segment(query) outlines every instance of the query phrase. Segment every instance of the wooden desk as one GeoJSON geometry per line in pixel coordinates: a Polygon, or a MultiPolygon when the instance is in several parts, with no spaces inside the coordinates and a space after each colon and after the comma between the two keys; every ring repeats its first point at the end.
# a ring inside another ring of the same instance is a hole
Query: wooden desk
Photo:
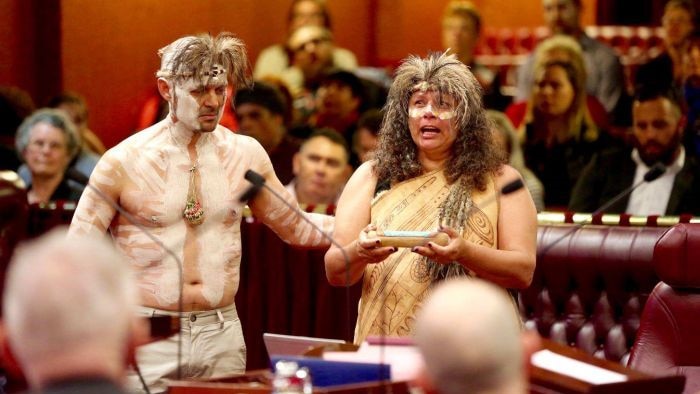
{"type": "Polygon", "coordinates": [[[633,394],[682,393],[685,383],[685,376],[665,376],[659,377],[650,375],[625,367],[618,363],[594,357],[580,350],[556,343],[549,340],[542,339],[543,348],[564,356],[611,371],[625,375],[628,379],[623,382],[596,385],[538,367],[532,366],[530,373],[530,392],[540,394],[560,393],[623,394],[628,393],[633,394]]]}
{"type": "MultiPolygon", "coordinates": [[[[663,393],[667,394],[682,393],[685,382],[685,376],[653,376],[627,368],[617,363],[593,357],[582,351],[542,339],[543,348],[563,356],[624,375],[628,378],[624,382],[596,385],[548,370],[533,366],[530,372],[530,393],[539,394],[567,393],[616,394],[636,393],[641,394],[663,393]]],[[[239,376],[207,382],[185,381],[175,381],[169,387],[170,394],[223,394],[246,393],[271,393],[271,373],[266,370],[258,370],[239,376]]],[[[314,388],[314,393],[409,393],[409,384],[405,382],[385,383],[381,382],[374,382],[323,388],[314,388]]]]}
{"type": "MultiPolygon", "coordinates": [[[[258,370],[249,372],[243,375],[229,378],[218,379],[215,381],[206,382],[198,381],[175,381],[170,384],[168,390],[168,394],[250,394],[271,393],[271,381],[272,375],[270,371],[266,370],[258,370]]],[[[405,382],[371,382],[369,383],[362,383],[320,388],[314,388],[312,392],[322,394],[356,394],[367,393],[376,394],[388,392],[395,394],[409,394],[409,385],[405,382]]]]}

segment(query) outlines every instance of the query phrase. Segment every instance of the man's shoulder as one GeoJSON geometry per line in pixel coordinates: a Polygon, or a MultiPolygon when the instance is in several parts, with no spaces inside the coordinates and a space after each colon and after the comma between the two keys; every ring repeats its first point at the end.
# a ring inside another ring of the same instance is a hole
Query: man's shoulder
{"type": "Polygon", "coordinates": [[[216,129],[212,133],[213,138],[220,144],[222,143],[231,147],[239,147],[245,151],[251,149],[255,149],[259,148],[264,150],[258,141],[253,138],[233,131],[222,125],[218,125],[216,129]]]}

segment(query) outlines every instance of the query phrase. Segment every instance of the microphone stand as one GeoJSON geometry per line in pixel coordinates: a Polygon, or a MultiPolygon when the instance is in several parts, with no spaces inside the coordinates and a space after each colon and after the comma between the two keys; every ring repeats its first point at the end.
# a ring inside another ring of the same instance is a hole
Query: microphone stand
{"type": "MultiPolygon", "coordinates": [[[[106,202],[121,215],[125,217],[129,223],[135,226],[151,240],[159,246],[175,260],[178,271],[178,283],[179,289],[178,303],[179,315],[183,310],[183,288],[184,290],[182,261],[172,250],[165,245],[146,228],[132,215],[121,207],[114,201],[97,188],[90,184],[86,177],[81,174],[73,174],[75,170],[71,169],[67,171],[66,176],[84,185],[99,196],[102,200],[106,202]]],[[[178,335],[177,364],[177,380],[181,379],[182,340],[182,332],[180,324],[180,319],[178,319],[178,327],[179,331],[178,335]]],[[[149,392],[137,366],[136,369],[146,391],[149,392]]]]}
{"type": "MultiPolygon", "coordinates": [[[[346,281],[345,285],[346,293],[346,320],[350,323],[350,259],[343,247],[331,236],[324,231],[312,221],[296,206],[290,203],[281,195],[269,186],[261,175],[249,169],[245,174],[244,178],[253,184],[240,198],[239,201],[244,201],[253,197],[260,188],[264,188],[270,192],[274,197],[285,204],[289,208],[299,217],[309,224],[327,240],[334,246],[339,249],[344,259],[346,271],[346,281]]],[[[346,337],[351,338],[351,334],[349,328],[346,337]]]]}
{"type": "Polygon", "coordinates": [[[623,198],[631,193],[640,186],[645,183],[651,182],[657,179],[666,171],[666,167],[662,163],[658,162],[648,170],[644,175],[642,180],[622,191],[606,202],[592,213],[589,219],[587,219],[573,226],[566,232],[552,242],[545,246],[545,247],[542,251],[537,253],[537,261],[543,256],[553,247],[565,238],[569,236],[580,229],[591,221],[593,221],[595,217],[599,215],[623,198]]]}

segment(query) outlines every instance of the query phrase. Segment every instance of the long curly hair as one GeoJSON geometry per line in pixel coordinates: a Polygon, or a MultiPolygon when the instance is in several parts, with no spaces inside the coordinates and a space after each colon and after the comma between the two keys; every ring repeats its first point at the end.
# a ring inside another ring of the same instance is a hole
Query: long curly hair
{"type": "Polygon", "coordinates": [[[453,186],[440,214],[441,223],[449,225],[458,229],[462,228],[471,205],[471,190],[486,191],[490,177],[495,175],[504,162],[491,133],[491,125],[482,106],[482,90],[478,82],[466,65],[458,61],[454,55],[445,53],[432,53],[425,58],[410,55],[398,68],[384,108],[385,114],[380,130],[376,159],[375,172],[379,180],[393,184],[421,175],[425,171],[418,159],[418,150],[410,134],[408,123],[408,113],[409,101],[418,83],[443,95],[454,97],[456,105],[453,121],[457,132],[457,137],[451,149],[451,157],[443,171],[449,184],[453,186]]]}
{"type": "Polygon", "coordinates": [[[227,32],[222,32],[215,37],[209,34],[201,34],[194,36],[185,36],[162,48],[157,52],[161,58],[161,68],[155,75],[176,82],[182,82],[191,78],[199,79],[201,83],[206,85],[209,79],[217,77],[221,72],[225,72],[228,83],[238,88],[251,87],[252,83],[249,72],[250,66],[244,42],[231,33],[227,32]]]}
{"type": "MultiPolygon", "coordinates": [[[[464,232],[472,208],[472,190],[484,191],[488,188],[490,180],[499,170],[505,161],[496,144],[491,131],[492,127],[482,106],[482,91],[480,85],[468,68],[453,55],[445,53],[433,53],[423,59],[416,56],[409,56],[398,68],[384,108],[385,114],[379,133],[379,139],[374,170],[380,182],[398,183],[424,174],[424,169],[418,159],[418,149],[411,136],[408,123],[409,100],[419,86],[453,98],[456,105],[452,122],[458,134],[451,148],[451,156],[443,170],[450,189],[446,199],[440,208],[439,223],[453,228],[460,233],[464,232]]],[[[460,263],[441,264],[423,256],[422,264],[430,280],[434,282],[453,276],[471,275],[460,263]]]]}

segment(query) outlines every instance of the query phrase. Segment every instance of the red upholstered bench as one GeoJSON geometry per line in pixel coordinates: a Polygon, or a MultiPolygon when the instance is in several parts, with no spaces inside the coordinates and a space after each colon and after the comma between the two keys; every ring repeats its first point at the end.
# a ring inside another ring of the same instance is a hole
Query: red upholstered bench
{"type": "Polygon", "coordinates": [[[542,336],[564,344],[576,347],[601,358],[626,363],[638,329],[641,314],[647,298],[658,281],[653,265],[654,244],[668,228],[658,227],[633,227],[590,225],[579,228],[571,224],[538,226],[538,259],[532,285],[519,293],[520,310],[526,327],[537,330],[542,336]]]}

